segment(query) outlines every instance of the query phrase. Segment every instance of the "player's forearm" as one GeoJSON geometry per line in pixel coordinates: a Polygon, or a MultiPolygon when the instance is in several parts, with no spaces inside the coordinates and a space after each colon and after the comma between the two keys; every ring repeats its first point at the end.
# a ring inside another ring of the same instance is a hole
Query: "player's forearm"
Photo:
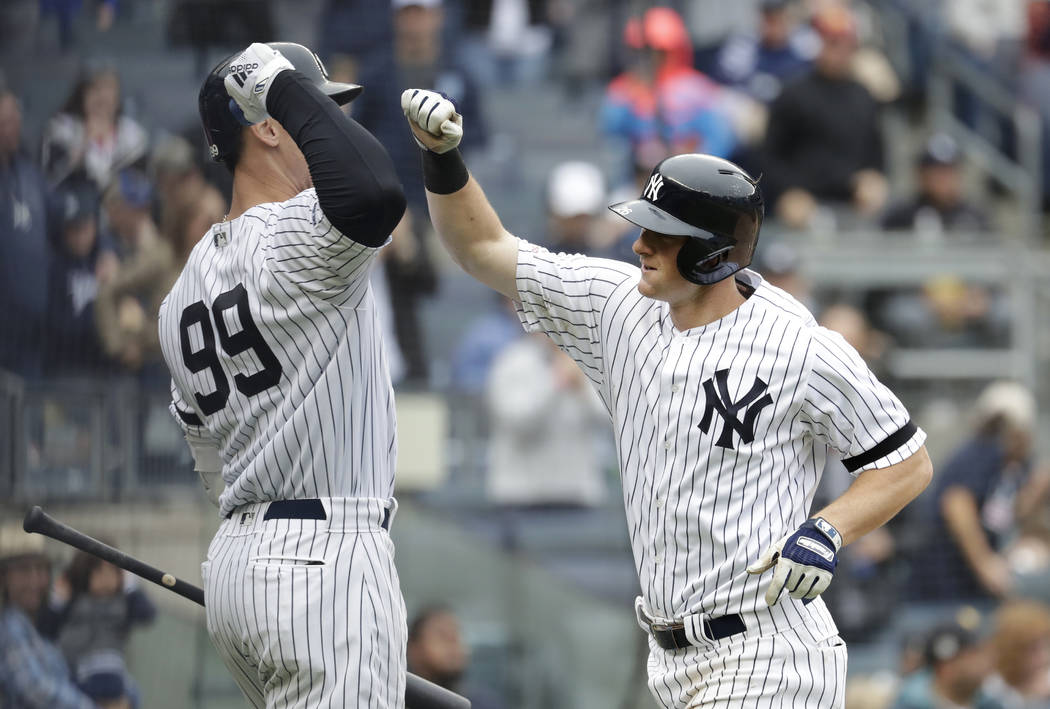
{"type": "Polygon", "coordinates": [[[842,537],[843,544],[848,544],[887,522],[925,489],[932,477],[932,465],[925,448],[922,447],[906,460],[886,468],[865,470],[841,496],[813,516],[822,517],[836,527],[842,537]]]}
{"type": "Polygon", "coordinates": [[[385,241],[402,217],[406,204],[402,187],[387,151],[369,132],[342,112],[339,107],[299,72],[285,71],[276,75],[267,96],[267,111],[288,131],[306,159],[321,208],[327,218],[338,230],[359,243],[369,246],[379,246],[385,241]]]}
{"type": "Polygon", "coordinates": [[[455,261],[469,274],[512,299],[518,299],[515,277],[517,254],[517,239],[505,229],[480,186],[472,177],[468,177],[465,185],[455,191],[447,192],[439,182],[460,168],[452,161],[461,160],[456,150],[454,155],[424,155],[424,170],[427,187],[427,200],[434,227],[455,261]]]}
{"type": "Polygon", "coordinates": [[[967,489],[960,487],[949,487],[944,493],[940,502],[940,510],[945,520],[946,526],[971,568],[976,569],[990,557],[995,555],[981,527],[978,509],[974,497],[967,489]]]}

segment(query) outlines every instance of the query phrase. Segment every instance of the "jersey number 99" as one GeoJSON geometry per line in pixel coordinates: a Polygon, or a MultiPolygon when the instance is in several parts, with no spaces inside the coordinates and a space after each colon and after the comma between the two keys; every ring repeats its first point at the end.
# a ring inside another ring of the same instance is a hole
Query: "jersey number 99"
{"type": "Polygon", "coordinates": [[[193,373],[210,370],[216,389],[206,394],[195,391],[194,396],[203,415],[210,415],[225,407],[231,391],[229,380],[221,365],[216,348],[215,335],[217,331],[221,348],[230,358],[251,350],[262,367],[253,374],[235,373],[233,379],[237,390],[246,396],[253,396],[278,384],[282,373],[281,364],[262,336],[251,315],[247,292],[242,283],[219,295],[209,310],[203,301],[198,301],[184,308],[180,321],[180,340],[185,366],[193,373]],[[225,312],[235,308],[241,327],[239,331],[231,333],[224,318],[225,312]],[[200,326],[203,345],[195,351],[190,341],[190,330],[195,324],[200,326]]]}

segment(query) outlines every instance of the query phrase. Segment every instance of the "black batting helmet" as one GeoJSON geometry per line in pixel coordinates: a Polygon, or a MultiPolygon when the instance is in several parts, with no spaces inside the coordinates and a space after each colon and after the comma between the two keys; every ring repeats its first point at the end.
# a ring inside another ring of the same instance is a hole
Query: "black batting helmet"
{"type": "Polygon", "coordinates": [[[610,209],[635,225],[659,234],[688,237],[677,257],[678,270],[685,279],[700,285],[708,285],[723,280],[751,263],[764,213],[763,199],[756,181],[734,163],[713,156],[701,154],[684,154],[665,159],[654,168],[640,198],[612,205],[610,209]]]}
{"type": "MultiPolygon", "coordinates": [[[[230,97],[223,83],[230,63],[240,52],[228,57],[215,66],[206,78],[199,92],[199,113],[212,160],[225,163],[232,171],[239,153],[241,125],[230,111],[230,97]]],[[[285,42],[272,42],[267,45],[280,52],[294,67],[311,81],[324,93],[341,105],[348,103],[358,96],[364,88],[359,85],[329,81],[324,65],[316,54],[301,44],[285,42]]]]}

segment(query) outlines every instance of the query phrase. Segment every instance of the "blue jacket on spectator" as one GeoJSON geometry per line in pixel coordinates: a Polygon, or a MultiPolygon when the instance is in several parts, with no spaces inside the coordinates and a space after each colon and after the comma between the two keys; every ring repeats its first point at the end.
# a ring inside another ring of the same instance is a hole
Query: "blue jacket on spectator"
{"type": "Polygon", "coordinates": [[[45,640],[38,634],[29,618],[19,608],[9,607],[0,612],[0,706],[22,709],[95,709],[95,704],[77,689],[70,678],[66,663],[58,649],[45,640]]]}
{"type": "Polygon", "coordinates": [[[48,288],[48,239],[51,203],[45,181],[39,168],[22,153],[14,153],[6,164],[0,157],[0,311],[5,315],[0,321],[0,367],[24,376],[39,375],[45,328],[45,316],[48,288]]]}
{"type": "Polygon", "coordinates": [[[928,507],[925,518],[931,521],[931,527],[914,566],[911,590],[916,599],[935,601],[950,600],[981,600],[989,597],[970,567],[947,525],[941,510],[942,496],[951,487],[963,487],[973,495],[983,530],[992,549],[1001,550],[1013,529],[1016,494],[1026,480],[1031,468],[1030,464],[1018,465],[1012,470],[1005,464],[1003,448],[996,438],[979,434],[961,446],[943,467],[925,503],[928,507]]]}

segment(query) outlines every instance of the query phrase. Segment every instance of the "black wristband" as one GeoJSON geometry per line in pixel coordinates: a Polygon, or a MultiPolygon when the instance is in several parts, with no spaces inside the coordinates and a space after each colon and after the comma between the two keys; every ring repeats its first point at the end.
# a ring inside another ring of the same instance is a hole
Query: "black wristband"
{"type": "Polygon", "coordinates": [[[423,175],[425,188],[430,192],[436,194],[450,194],[458,191],[466,185],[470,176],[459,149],[455,148],[442,154],[424,150],[422,154],[423,175]]]}

